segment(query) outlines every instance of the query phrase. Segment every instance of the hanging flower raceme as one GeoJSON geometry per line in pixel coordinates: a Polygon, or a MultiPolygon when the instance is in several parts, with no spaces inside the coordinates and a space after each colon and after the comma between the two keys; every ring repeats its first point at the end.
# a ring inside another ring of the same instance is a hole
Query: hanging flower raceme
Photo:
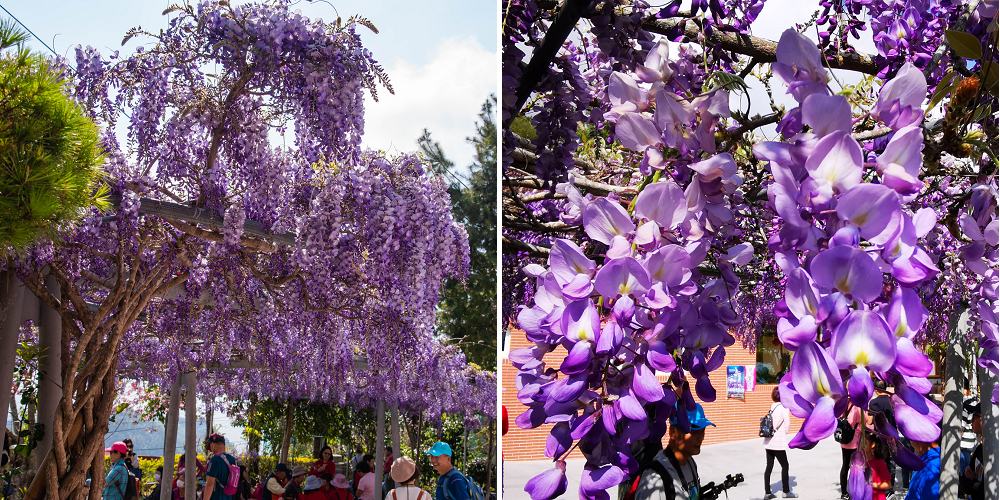
{"type": "MultiPolygon", "coordinates": [[[[775,308],[779,338],[785,347],[796,352],[789,372],[780,382],[781,401],[794,415],[807,419],[789,446],[808,449],[832,434],[849,401],[865,410],[874,392],[872,377],[881,378],[896,387],[892,401],[899,431],[909,439],[928,442],[938,437],[941,410],[926,398],[932,363],[912,342],[928,314],[915,289],[937,277],[939,270],[920,242],[937,221],[931,209],[913,210],[909,202],[923,187],[918,176],[921,164],[919,124],[926,84],[918,71],[905,69],[883,87],[875,113],[897,130],[873,166],[863,163],[861,146],[850,136],[851,114],[845,97],[828,95],[820,56],[812,42],[790,29],[782,36],[778,49],[780,63],[797,70],[782,77],[801,104],[799,115],[812,132],[792,134],[786,142],[761,142],[753,149],[759,159],[768,161],[774,180],[767,193],[780,222],[768,245],[783,256],[779,261],[787,278],[783,298],[775,308]],[[868,168],[876,168],[883,176],[883,184],[865,182],[868,168]]],[[[896,428],[886,430],[885,439],[897,439],[896,428]]],[[[862,469],[860,480],[852,464],[852,482],[864,481],[862,469]]]]}

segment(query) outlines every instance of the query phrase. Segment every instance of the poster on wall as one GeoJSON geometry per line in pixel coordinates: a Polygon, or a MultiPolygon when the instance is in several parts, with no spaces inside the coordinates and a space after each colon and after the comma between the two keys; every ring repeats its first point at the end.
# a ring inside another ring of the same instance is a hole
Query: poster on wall
{"type": "Polygon", "coordinates": [[[752,392],[755,390],[756,380],[756,365],[745,365],[745,392],[752,392]]]}
{"type": "Polygon", "coordinates": [[[744,399],[745,393],[745,366],[727,366],[727,399],[735,398],[736,399],[744,399]]]}

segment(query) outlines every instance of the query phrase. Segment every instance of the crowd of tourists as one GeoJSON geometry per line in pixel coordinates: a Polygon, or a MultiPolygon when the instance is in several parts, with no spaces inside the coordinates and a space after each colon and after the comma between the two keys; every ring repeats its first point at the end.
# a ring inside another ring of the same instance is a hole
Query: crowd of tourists
{"type": "MultiPolygon", "coordinates": [[[[896,424],[886,383],[875,380],[875,393],[866,411],[850,404],[844,417],[840,418],[834,438],[842,447],[842,467],[840,471],[841,500],[850,500],[848,476],[854,454],[861,448],[866,477],[872,490],[871,500],[886,500],[888,494],[895,491],[901,500],[938,500],[940,493],[940,437],[933,442],[920,442],[901,438],[900,443],[914,453],[926,465],[920,471],[912,471],[894,461],[888,449],[875,432],[874,415],[882,413],[894,429],[896,424]],[[897,482],[896,468],[902,480],[897,482]]],[[[707,427],[716,425],[707,418],[701,405],[696,403],[694,409],[686,411],[686,424],[678,422],[678,416],[671,417],[667,431],[668,444],[661,448],[659,437],[652,437],[633,450],[640,470],[620,486],[619,498],[627,500],[682,500],[713,498],[722,490],[738,483],[727,481],[721,485],[709,484],[708,491],[703,490],[694,456],[700,453],[707,427]]],[[[781,468],[782,497],[787,498],[799,497],[790,489],[788,451],[791,412],[781,404],[779,390],[776,386],[771,394],[773,402],[767,415],[761,419],[761,434],[765,451],[764,491],[766,500],[777,498],[772,491],[771,474],[776,460],[781,468]]],[[[985,488],[983,465],[981,409],[979,401],[967,393],[963,406],[963,421],[965,425],[962,441],[959,488],[959,498],[965,500],[983,500],[985,488]]]]}
{"type": "MultiPolygon", "coordinates": [[[[382,498],[394,500],[473,500],[478,488],[453,466],[451,446],[443,442],[436,442],[425,452],[438,475],[435,499],[421,488],[421,470],[412,458],[405,456],[394,459],[391,446],[386,448],[386,458],[377,475],[375,457],[358,448],[349,465],[353,473],[350,482],[344,474],[338,473],[330,446],[322,447],[318,458],[308,470],[300,464],[290,468],[281,462],[256,487],[251,481],[246,468],[227,449],[225,437],[213,433],[206,441],[210,457],[207,464],[197,460],[195,465],[201,491],[196,498],[201,500],[374,500],[376,488],[382,489],[382,498]]],[[[109,455],[111,466],[107,475],[103,495],[103,500],[121,500],[137,498],[142,478],[142,471],[129,439],[115,444],[105,450],[109,455]]],[[[186,462],[182,454],[171,483],[173,500],[185,499],[186,462]]],[[[144,500],[159,500],[161,496],[161,482],[163,470],[161,465],[155,475],[156,486],[144,500]]]]}

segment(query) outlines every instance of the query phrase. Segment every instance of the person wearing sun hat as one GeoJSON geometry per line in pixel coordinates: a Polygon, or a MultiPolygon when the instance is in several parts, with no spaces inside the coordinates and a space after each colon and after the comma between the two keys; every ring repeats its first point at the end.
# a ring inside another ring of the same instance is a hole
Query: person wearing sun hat
{"type": "Polygon", "coordinates": [[[114,443],[111,447],[105,449],[105,452],[109,453],[109,460],[111,465],[111,469],[106,477],[105,487],[102,496],[104,500],[123,500],[128,480],[128,470],[125,460],[128,453],[128,446],[123,442],[119,441],[114,443]]]}
{"type": "Polygon", "coordinates": [[[701,494],[700,480],[693,456],[700,453],[706,427],[716,425],[708,420],[701,405],[695,402],[694,408],[685,411],[678,409],[670,420],[668,446],[656,454],[650,466],[641,472],[635,484],[635,500],[686,500],[690,498],[700,498],[701,494]]]}
{"type": "Polygon", "coordinates": [[[433,444],[426,454],[430,456],[431,465],[439,475],[436,492],[436,500],[466,500],[470,499],[467,478],[452,466],[452,451],[450,445],[444,442],[438,441],[433,444]]]}
{"type": "Polygon", "coordinates": [[[390,474],[397,487],[390,491],[387,500],[427,500],[431,500],[430,494],[423,490],[419,487],[420,469],[410,457],[402,456],[392,462],[390,474]]]}
{"type": "Polygon", "coordinates": [[[352,497],[350,485],[344,474],[338,474],[330,480],[330,478],[326,477],[329,474],[325,474],[320,476],[322,480],[329,481],[330,488],[326,493],[328,500],[351,500],[352,497]]]}
{"type": "Polygon", "coordinates": [[[306,479],[303,488],[303,494],[298,497],[304,500],[327,500],[327,495],[322,490],[322,481],[319,476],[313,475],[309,475],[306,479]]]}

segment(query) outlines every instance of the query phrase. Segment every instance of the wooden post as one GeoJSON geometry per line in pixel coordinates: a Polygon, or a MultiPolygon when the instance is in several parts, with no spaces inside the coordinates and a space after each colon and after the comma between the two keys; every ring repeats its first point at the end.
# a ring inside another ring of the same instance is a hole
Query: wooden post
{"type": "Polygon", "coordinates": [[[982,421],[982,429],[983,461],[985,492],[984,500],[999,500],[998,487],[998,436],[1000,413],[997,405],[991,403],[993,391],[998,381],[997,374],[984,367],[979,367],[980,397],[982,421]]]}
{"type": "Polygon", "coordinates": [[[398,403],[393,403],[390,408],[390,420],[391,436],[393,448],[393,456],[397,459],[402,456],[400,437],[399,414],[398,403]]]}
{"type": "Polygon", "coordinates": [[[462,470],[463,474],[467,475],[468,473],[467,455],[468,441],[468,429],[466,426],[463,433],[463,445],[462,470]]]}
{"type": "Polygon", "coordinates": [[[191,371],[185,373],[185,471],[185,499],[192,500],[196,499],[197,465],[197,415],[196,411],[197,401],[197,372],[191,371]]]}
{"type": "Polygon", "coordinates": [[[375,495],[374,500],[382,500],[382,489],[383,465],[385,458],[385,402],[380,399],[377,403],[377,416],[375,454],[375,472],[377,485],[375,489],[375,495]]]}
{"type": "Polygon", "coordinates": [[[179,409],[181,386],[181,374],[179,374],[172,383],[170,387],[168,412],[165,424],[164,449],[163,456],[163,472],[161,478],[161,491],[160,500],[172,500],[172,479],[174,471],[174,464],[176,448],[176,442],[179,419],[179,409]]]}
{"type": "Polygon", "coordinates": [[[967,340],[969,315],[966,308],[962,307],[953,313],[950,319],[946,345],[947,346],[946,359],[943,416],[941,427],[940,456],[941,460],[940,475],[940,500],[958,500],[958,483],[962,473],[960,469],[961,436],[963,429],[963,406],[964,352],[964,344],[967,340]]]}
{"type": "MultiPolygon", "coordinates": [[[[43,424],[44,436],[38,444],[36,455],[40,459],[46,455],[52,444],[53,428],[56,412],[62,396],[61,348],[62,332],[62,320],[59,312],[40,302],[39,323],[39,345],[41,352],[39,364],[38,421],[43,424]]],[[[45,287],[56,297],[60,297],[61,293],[59,283],[53,275],[49,274],[45,279],[45,287]]]]}
{"type": "Polygon", "coordinates": [[[205,440],[213,433],[213,411],[210,405],[210,401],[206,400],[206,431],[205,440]]]}
{"type": "Polygon", "coordinates": [[[279,463],[287,463],[289,452],[291,435],[292,433],[294,421],[294,400],[288,400],[287,403],[286,413],[285,428],[280,455],[279,463]]]}
{"type": "MultiPolygon", "coordinates": [[[[11,391],[7,388],[13,387],[13,377],[18,346],[18,337],[22,314],[21,309],[25,289],[12,269],[12,263],[8,262],[8,270],[0,274],[0,311],[3,315],[4,320],[0,326],[0,390],[0,408],[5,410],[11,405],[12,399],[11,391]]],[[[15,414],[14,419],[18,419],[15,414]]]]}
{"type": "Polygon", "coordinates": [[[493,462],[495,453],[494,450],[494,444],[495,422],[493,419],[489,419],[488,430],[489,439],[488,444],[487,467],[487,472],[486,483],[483,487],[488,497],[491,488],[492,481],[491,483],[494,460],[493,462]]]}

